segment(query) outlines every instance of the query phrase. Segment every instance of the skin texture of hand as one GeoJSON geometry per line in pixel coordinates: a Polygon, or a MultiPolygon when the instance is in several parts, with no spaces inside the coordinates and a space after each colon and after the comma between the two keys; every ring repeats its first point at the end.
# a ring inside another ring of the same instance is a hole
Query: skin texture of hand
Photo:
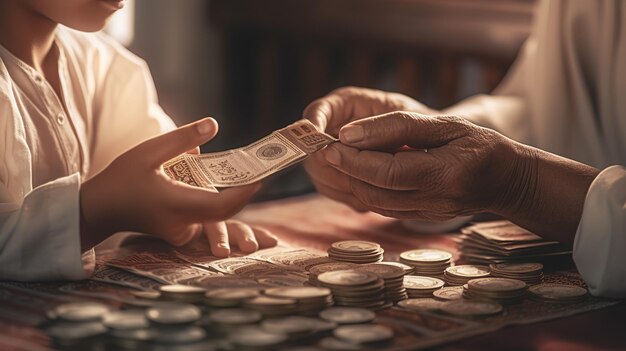
{"type": "Polygon", "coordinates": [[[333,167],[347,176],[352,194],[369,209],[383,215],[398,218],[445,220],[456,216],[488,212],[497,213],[545,237],[567,243],[572,243],[582,210],[587,189],[598,173],[597,169],[513,141],[492,130],[480,127],[458,117],[435,117],[406,112],[393,112],[356,121],[343,127],[339,134],[341,143],[332,144],[321,152],[333,167]]]}
{"type": "Polygon", "coordinates": [[[207,235],[213,254],[217,256],[226,256],[230,253],[229,238],[244,252],[251,252],[260,247],[273,246],[277,240],[265,230],[250,227],[238,221],[219,222],[238,212],[259,188],[260,184],[232,188],[216,193],[169,179],[160,166],[166,161],[188,151],[195,152],[198,146],[212,139],[217,133],[217,122],[210,117],[143,142],[119,157],[100,173],[82,184],[80,192],[81,214],[81,240],[84,251],[94,246],[115,232],[130,231],[149,233],[177,246],[183,245],[199,235],[207,235]]]}
{"type": "MultiPolygon", "coordinates": [[[[422,114],[434,114],[438,113],[406,95],[356,87],[343,87],[335,90],[323,97],[309,104],[303,113],[303,117],[309,119],[321,130],[334,136],[338,136],[339,131],[344,125],[363,118],[395,111],[410,111],[422,114]]],[[[318,192],[328,197],[347,204],[359,211],[367,211],[367,207],[349,191],[350,187],[348,177],[331,166],[320,153],[315,153],[305,160],[304,166],[318,192]]]]}

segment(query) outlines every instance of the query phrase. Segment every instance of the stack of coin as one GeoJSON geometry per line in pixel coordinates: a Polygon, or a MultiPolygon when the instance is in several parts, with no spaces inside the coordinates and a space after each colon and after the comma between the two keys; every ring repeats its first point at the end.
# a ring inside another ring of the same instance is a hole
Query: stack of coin
{"type": "Polygon", "coordinates": [[[530,285],[541,284],[543,277],[543,265],[540,263],[500,263],[496,264],[490,264],[490,268],[493,276],[496,277],[509,278],[521,280],[530,285]]]}
{"type": "Polygon", "coordinates": [[[384,251],[379,244],[373,242],[363,241],[351,240],[349,241],[342,241],[333,243],[327,252],[329,257],[330,258],[336,261],[356,263],[356,264],[373,263],[382,261],[384,251]]]}
{"type": "Polygon", "coordinates": [[[212,307],[239,307],[243,305],[244,301],[260,296],[262,292],[258,289],[248,288],[223,288],[208,291],[205,295],[205,302],[212,307]]]}
{"type": "Polygon", "coordinates": [[[408,265],[414,267],[414,274],[419,275],[443,278],[443,274],[446,268],[452,265],[452,254],[446,251],[433,249],[416,249],[402,252],[400,256],[400,262],[408,265]]]}
{"type": "Polygon", "coordinates": [[[304,314],[316,314],[320,311],[333,305],[332,293],[330,289],[319,287],[279,287],[275,288],[270,288],[265,290],[265,295],[272,297],[292,299],[296,300],[297,306],[297,312],[304,314]]]}
{"type": "Polygon", "coordinates": [[[128,330],[146,328],[150,325],[149,324],[144,311],[139,309],[130,309],[132,310],[113,311],[109,312],[102,317],[102,323],[108,328],[112,330],[128,330]]]}
{"type": "Polygon", "coordinates": [[[160,298],[164,300],[181,302],[186,303],[199,303],[204,301],[204,296],[207,290],[203,288],[185,285],[180,285],[176,284],[174,285],[164,285],[159,288],[160,294],[160,298]]]}
{"type": "Polygon", "coordinates": [[[443,279],[448,285],[455,286],[461,286],[467,283],[470,279],[482,278],[490,276],[490,271],[489,267],[480,265],[461,265],[457,266],[453,266],[446,268],[443,279]]]}
{"type": "Polygon", "coordinates": [[[150,322],[157,326],[171,327],[189,325],[201,319],[202,313],[200,309],[194,305],[181,303],[167,302],[169,303],[162,303],[146,310],[145,315],[150,322]]]}
{"type": "Polygon", "coordinates": [[[375,274],[384,281],[385,293],[385,301],[394,303],[409,298],[403,284],[403,280],[405,273],[404,269],[395,266],[376,263],[359,266],[358,270],[364,270],[375,274]]]}
{"type": "Polygon", "coordinates": [[[462,317],[483,317],[490,316],[501,313],[503,309],[502,305],[492,302],[461,300],[455,300],[442,303],[439,308],[445,313],[462,317]]]}
{"type": "Polygon", "coordinates": [[[410,275],[414,273],[414,267],[407,265],[403,263],[392,261],[381,261],[383,262],[379,262],[379,264],[383,264],[393,266],[395,266],[403,269],[405,273],[405,275],[410,275]]]}
{"type": "Polygon", "coordinates": [[[403,283],[406,290],[409,298],[423,298],[432,297],[433,292],[443,287],[444,283],[441,279],[431,277],[423,276],[405,276],[403,283]]]}
{"type": "Polygon", "coordinates": [[[97,343],[97,338],[105,334],[107,329],[103,324],[97,321],[92,321],[88,322],[79,323],[71,322],[63,322],[55,324],[46,330],[52,341],[52,344],[60,349],[83,350],[98,348],[104,345],[102,345],[97,343]]]}
{"type": "Polygon", "coordinates": [[[67,303],[56,306],[53,310],[48,311],[47,315],[52,319],[56,319],[56,318],[72,322],[81,322],[98,321],[112,309],[108,306],[97,302],[74,302],[72,303],[67,303]]]}
{"type": "Polygon", "coordinates": [[[345,270],[354,269],[358,267],[359,265],[353,263],[341,262],[334,262],[328,263],[321,264],[314,266],[309,269],[309,284],[315,286],[320,286],[317,278],[322,273],[340,270],[345,270]]]}
{"type": "Polygon", "coordinates": [[[367,308],[375,309],[384,307],[385,303],[384,286],[384,282],[375,274],[370,272],[358,270],[342,270],[340,271],[325,272],[319,275],[318,279],[321,285],[332,290],[334,300],[336,305],[341,306],[345,306],[367,308]]]}
{"type": "Polygon", "coordinates": [[[505,278],[480,278],[470,280],[464,287],[464,291],[463,296],[468,299],[492,301],[502,304],[511,304],[521,302],[525,296],[527,291],[527,284],[520,280],[505,278]]]}
{"type": "Polygon", "coordinates": [[[238,309],[218,309],[210,312],[208,316],[211,323],[211,327],[216,330],[222,332],[229,332],[241,326],[250,325],[257,323],[262,319],[262,315],[259,312],[246,309],[238,309]]]}
{"type": "Polygon", "coordinates": [[[405,309],[422,312],[425,311],[438,311],[440,308],[443,302],[432,298],[413,298],[405,300],[399,302],[398,306],[405,309]]]}
{"type": "Polygon", "coordinates": [[[581,302],[588,297],[588,293],[587,289],[575,285],[555,284],[539,284],[529,288],[529,297],[536,301],[551,303],[561,303],[565,304],[581,302]]]}
{"type": "Polygon", "coordinates": [[[320,312],[319,317],[325,320],[339,324],[356,324],[367,323],[372,321],[376,318],[376,314],[368,309],[349,307],[331,307],[320,312]]]}
{"type": "Polygon", "coordinates": [[[288,298],[279,298],[262,295],[245,301],[243,306],[248,309],[259,312],[265,316],[283,316],[295,313],[297,312],[297,300],[288,298]]]}

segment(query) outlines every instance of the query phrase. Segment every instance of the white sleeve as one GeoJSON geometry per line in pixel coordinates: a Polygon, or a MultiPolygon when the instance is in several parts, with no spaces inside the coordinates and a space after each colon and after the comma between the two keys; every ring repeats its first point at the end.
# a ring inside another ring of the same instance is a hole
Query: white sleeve
{"type": "Polygon", "coordinates": [[[94,97],[94,128],[91,149],[91,163],[89,176],[92,176],[104,168],[119,155],[136,145],[150,138],[171,130],[176,127],[170,117],[163,111],[158,102],[155,86],[147,65],[145,61],[131,53],[120,45],[104,35],[100,35],[100,38],[110,51],[109,54],[113,55],[110,66],[94,97]]]}
{"type": "Polygon", "coordinates": [[[603,170],[593,182],[587,194],[581,219],[575,239],[573,255],[575,263],[580,273],[587,283],[592,294],[600,296],[622,298],[626,297],[626,168],[621,166],[613,166],[603,170]]]}

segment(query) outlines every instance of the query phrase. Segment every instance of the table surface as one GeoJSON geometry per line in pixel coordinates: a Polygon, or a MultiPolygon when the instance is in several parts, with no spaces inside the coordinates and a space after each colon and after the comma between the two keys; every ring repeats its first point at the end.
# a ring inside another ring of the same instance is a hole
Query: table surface
{"type": "MultiPolygon", "coordinates": [[[[438,248],[451,251],[458,257],[452,235],[446,234],[421,234],[405,228],[401,221],[383,217],[373,213],[358,213],[348,207],[318,195],[309,195],[293,198],[250,205],[236,217],[251,224],[259,225],[272,231],[284,242],[291,245],[325,251],[333,241],[352,239],[370,240],[380,243],[385,250],[386,259],[394,260],[398,253],[413,248],[438,248]]],[[[622,303],[616,306],[555,320],[528,325],[505,328],[496,332],[468,338],[435,348],[442,351],[477,350],[581,350],[626,350],[626,304],[622,303]]]]}

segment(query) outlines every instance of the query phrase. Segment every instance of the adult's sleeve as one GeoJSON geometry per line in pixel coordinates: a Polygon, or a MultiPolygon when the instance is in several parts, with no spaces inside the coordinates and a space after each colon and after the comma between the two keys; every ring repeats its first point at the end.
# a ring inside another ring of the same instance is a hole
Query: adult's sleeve
{"type": "Polygon", "coordinates": [[[622,166],[612,166],[603,170],[592,183],[587,194],[581,219],[575,239],[573,255],[575,263],[580,273],[587,283],[592,294],[600,296],[620,298],[626,297],[626,168],[622,166]]]}

